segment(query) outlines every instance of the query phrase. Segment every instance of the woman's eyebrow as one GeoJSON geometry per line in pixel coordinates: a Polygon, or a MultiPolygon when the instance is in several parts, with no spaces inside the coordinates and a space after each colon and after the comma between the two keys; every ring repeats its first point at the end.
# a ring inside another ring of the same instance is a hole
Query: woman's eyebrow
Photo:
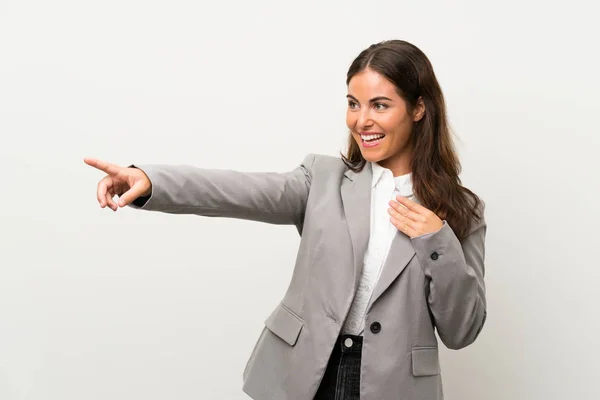
{"type": "MultiPolygon", "coordinates": [[[[383,100],[392,101],[391,99],[384,96],[379,96],[369,100],[370,103],[383,100]]],[[[350,99],[352,99],[358,102],[358,100],[353,96],[349,94],[346,97],[350,99]]]]}

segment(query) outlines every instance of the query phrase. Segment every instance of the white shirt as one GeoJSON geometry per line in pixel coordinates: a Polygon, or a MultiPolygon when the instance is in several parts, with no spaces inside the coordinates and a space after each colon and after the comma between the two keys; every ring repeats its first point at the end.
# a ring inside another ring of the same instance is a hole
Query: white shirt
{"type": "Polygon", "coordinates": [[[370,236],[367,249],[363,261],[363,269],[351,308],[342,329],[342,333],[360,335],[364,332],[364,320],[366,309],[379,277],[381,270],[391,246],[392,239],[398,230],[391,222],[388,212],[389,202],[398,195],[406,196],[411,200],[413,195],[412,188],[411,173],[393,178],[391,170],[382,167],[376,163],[371,163],[373,175],[372,181],[371,198],[370,236]]]}

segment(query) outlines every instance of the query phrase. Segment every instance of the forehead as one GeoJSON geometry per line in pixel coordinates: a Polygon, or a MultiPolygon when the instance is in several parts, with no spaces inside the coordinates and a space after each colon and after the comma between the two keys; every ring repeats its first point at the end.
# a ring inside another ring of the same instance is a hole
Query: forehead
{"type": "Polygon", "coordinates": [[[366,96],[364,97],[384,96],[389,97],[393,96],[398,97],[395,86],[393,83],[388,80],[382,75],[370,69],[366,69],[358,73],[352,77],[348,85],[348,93],[356,97],[366,96]]]}

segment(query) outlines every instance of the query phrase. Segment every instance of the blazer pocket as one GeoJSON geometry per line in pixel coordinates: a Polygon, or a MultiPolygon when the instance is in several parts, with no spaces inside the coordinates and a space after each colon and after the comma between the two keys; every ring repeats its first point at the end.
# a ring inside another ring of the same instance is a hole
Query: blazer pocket
{"type": "Polygon", "coordinates": [[[440,374],[440,369],[438,349],[437,347],[416,347],[412,349],[412,371],[414,376],[431,376],[440,374]]]}
{"type": "Polygon", "coordinates": [[[298,316],[281,303],[275,309],[265,321],[265,326],[272,332],[291,346],[295,345],[304,324],[304,321],[298,316]]]}

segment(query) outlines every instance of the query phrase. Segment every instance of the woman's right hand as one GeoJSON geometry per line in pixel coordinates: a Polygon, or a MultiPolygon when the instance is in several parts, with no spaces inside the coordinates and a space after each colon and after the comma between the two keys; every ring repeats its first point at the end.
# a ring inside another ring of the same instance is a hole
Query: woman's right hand
{"type": "Polygon", "coordinates": [[[85,163],[108,174],[98,183],[97,192],[97,198],[101,207],[104,208],[108,205],[114,212],[120,207],[124,207],[140,197],[149,196],[152,192],[152,185],[146,174],[141,169],[122,167],[103,161],[87,157],[83,159],[85,163]],[[112,199],[115,195],[119,196],[118,204],[112,199]]]}

